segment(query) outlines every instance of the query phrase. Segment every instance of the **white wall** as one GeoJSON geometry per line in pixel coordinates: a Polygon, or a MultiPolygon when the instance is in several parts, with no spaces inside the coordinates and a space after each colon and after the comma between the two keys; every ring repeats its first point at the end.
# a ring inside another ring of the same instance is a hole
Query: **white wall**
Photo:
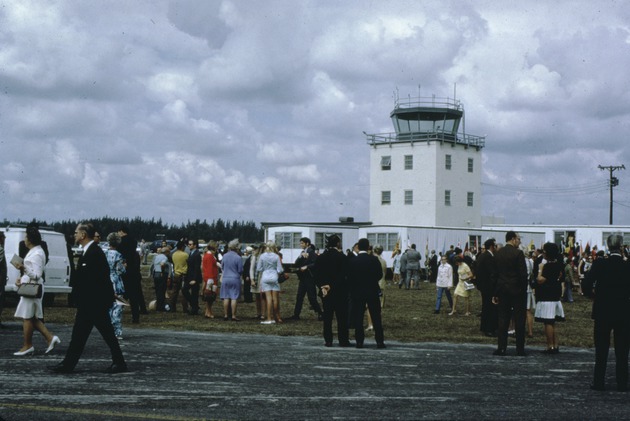
{"type": "Polygon", "coordinates": [[[481,151],[458,144],[434,142],[428,142],[379,144],[370,146],[370,219],[375,225],[390,224],[400,224],[417,226],[481,227],[481,151]],[[381,170],[381,160],[383,156],[391,156],[391,170],[385,171],[381,170]],[[391,205],[381,205],[381,191],[391,191],[391,205]],[[404,155],[413,155],[413,170],[404,170],[404,155]],[[413,205],[404,205],[404,190],[413,190],[413,205]],[[451,206],[444,206],[444,190],[451,190],[451,206]],[[467,207],[467,192],[474,192],[474,207],[467,207]],[[445,157],[449,153],[452,158],[451,170],[445,170],[445,157]],[[468,158],[474,158],[474,172],[468,173],[468,158]]]}

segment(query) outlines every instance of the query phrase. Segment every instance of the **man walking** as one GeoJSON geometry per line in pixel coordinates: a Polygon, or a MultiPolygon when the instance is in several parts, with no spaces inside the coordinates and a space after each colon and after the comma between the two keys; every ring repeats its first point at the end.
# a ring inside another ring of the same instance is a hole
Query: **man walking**
{"type": "Polygon", "coordinates": [[[291,320],[299,320],[302,307],[305,295],[306,295],[312,308],[318,314],[318,320],[323,320],[323,314],[319,303],[317,299],[315,283],[313,274],[313,270],[317,256],[311,244],[311,240],[306,237],[300,238],[300,246],[303,251],[296,260],[295,265],[298,269],[297,273],[299,280],[299,284],[296,298],[296,302],[293,316],[290,317],[291,320]]]}
{"type": "Polygon", "coordinates": [[[527,280],[527,271],[524,254],[519,248],[521,237],[515,231],[507,231],[506,236],[506,245],[496,252],[495,260],[497,273],[497,279],[492,302],[498,305],[498,347],[494,354],[500,356],[506,355],[509,322],[514,316],[517,355],[524,356],[526,308],[527,280]]]}
{"type": "Polygon", "coordinates": [[[385,348],[383,328],[381,316],[381,306],[379,296],[380,287],[379,282],[383,275],[381,265],[377,257],[368,254],[369,242],[366,238],[361,238],[358,243],[359,252],[356,257],[349,259],[348,266],[348,277],[352,302],[352,321],[355,331],[356,348],[363,348],[365,334],[363,324],[366,306],[370,314],[374,330],[377,348],[385,348]]]}
{"type": "Polygon", "coordinates": [[[75,241],[81,245],[84,251],[78,262],[75,277],[74,290],[77,310],[70,343],[64,360],[57,365],[48,367],[53,373],[69,373],[73,371],[79,360],[93,327],[97,328],[110,349],[113,363],[105,372],[110,373],[120,373],[128,370],[109,315],[109,310],[115,300],[113,287],[110,277],[109,265],[103,250],[94,243],[94,227],[88,223],[83,223],[78,225],[74,233],[75,241]]]}

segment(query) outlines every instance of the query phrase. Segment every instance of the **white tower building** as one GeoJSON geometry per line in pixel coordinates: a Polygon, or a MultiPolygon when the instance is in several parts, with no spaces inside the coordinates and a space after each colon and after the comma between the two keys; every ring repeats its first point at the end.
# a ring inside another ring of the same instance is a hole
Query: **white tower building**
{"type": "Polygon", "coordinates": [[[366,134],[368,143],[371,147],[370,164],[370,221],[376,225],[438,226],[445,227],[481,227],[481,150],[485,144],[485,137],[466,135],[463,103],[457,100],[448,98],[421,98],[396,99],[394,109],[390,114],[396,133],[366,134]]]}

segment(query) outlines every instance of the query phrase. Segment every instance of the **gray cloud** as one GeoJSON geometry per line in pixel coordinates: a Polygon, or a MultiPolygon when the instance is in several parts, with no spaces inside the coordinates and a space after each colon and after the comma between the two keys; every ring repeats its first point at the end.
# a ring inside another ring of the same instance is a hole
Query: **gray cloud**
{"type": "MultiPolygon", "coordinates": [[[[362,133],[393,132],[389,118],[394,96],[456,96],[466,104],[466,132],[488,136],[483,154],[484,214],[503,216],[511,223],[607,223],[608,211],[607,174],[596,165],[630,164],[630,156],[624,136],[630,128],[629,114],[630,7],[622,2],[558,1],[521,4],[451,1],[336,2],[168,1],[109,1],[98,5],[60,1],[47,3],[8,0],[0,11],[0,118],[3,164],[0,169],[0,197],[4,219],[74,219],[104,215],[154,217],[176,223],[190,219],[252,219],[256,221],[333,221],[342,215],[368,221],[369,151],[362,133]],[[563,186],[577,186],[574,191],[562,191],[563,186]]],[[[629,173],[619,171],[620,185],[615,191],[616,222],[630,224],[629,173]]]]}

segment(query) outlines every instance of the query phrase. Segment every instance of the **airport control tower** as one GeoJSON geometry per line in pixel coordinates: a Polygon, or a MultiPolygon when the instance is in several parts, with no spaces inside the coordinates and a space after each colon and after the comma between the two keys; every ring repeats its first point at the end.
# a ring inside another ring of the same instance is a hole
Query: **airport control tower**
{"type": "Polygon", "coordinates": [[[396,133],[366,134],[371,149],[370,160],[370,221],[376,225],[389,225],[457,227],[481,227],[481,150],[485,144],[485,137],[466,134],[463,104],[459,100],[449,98],[421,97],[415,98],[396,99],[394,108],[390,115],[396,133]]]}

